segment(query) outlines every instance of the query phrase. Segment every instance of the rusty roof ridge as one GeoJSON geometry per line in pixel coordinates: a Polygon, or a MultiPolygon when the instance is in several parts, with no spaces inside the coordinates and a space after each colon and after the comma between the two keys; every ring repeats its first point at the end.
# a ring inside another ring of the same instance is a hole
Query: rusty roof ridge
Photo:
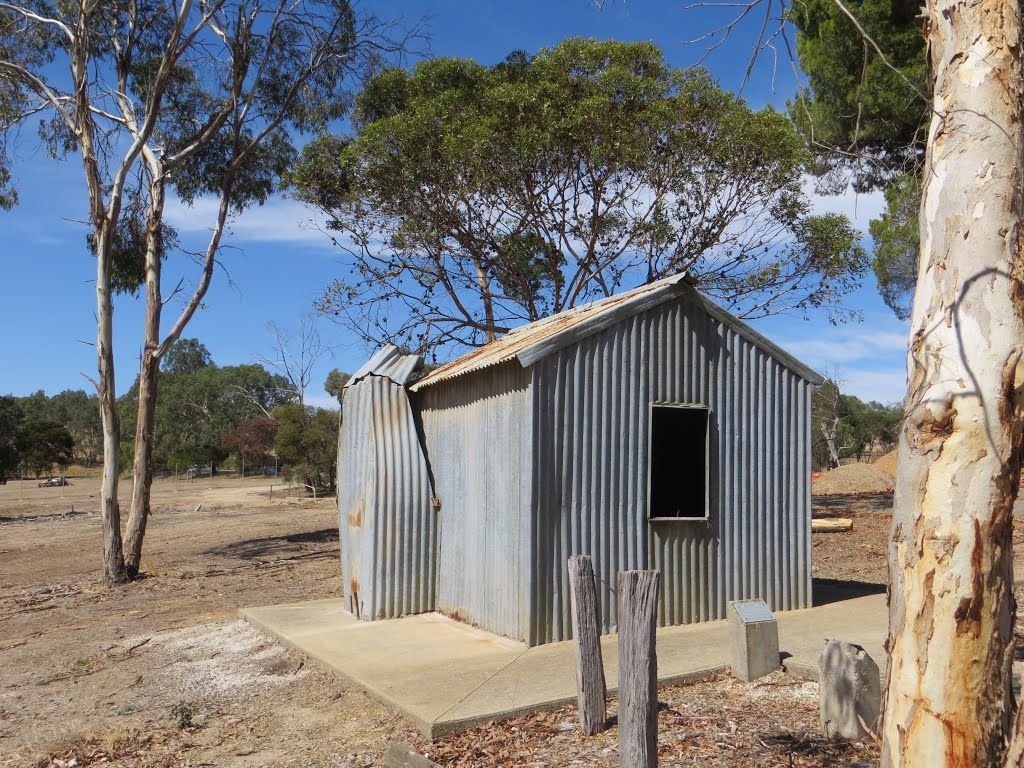
{"type": "Polygon", "coordinates": [[[634,289],[590,302],[521,326],[511,331],[495,341],[442,365],[409,387],[410,391],[417,391],[437,383],[515,359],[525,367],[561,347],[591,335],[624,318],[658,305],[675,293],[675,286],[687,280],[687,273],[681,272],[634,289]]]}
{"type": "Polygon", "coordinates": [[[500,338],[440,366],[408,387],[414,391],[515,359],[525,368],[571,344],[577,343],[627,318],[656,307],[675,296],[688,295],[709,315],[773,357],[795,373],[814,385],[820,385],[825,378],[694,287],[696,281],[686,272],[681,272],[622,293],[596,300],[515,328],[500,338]]]}

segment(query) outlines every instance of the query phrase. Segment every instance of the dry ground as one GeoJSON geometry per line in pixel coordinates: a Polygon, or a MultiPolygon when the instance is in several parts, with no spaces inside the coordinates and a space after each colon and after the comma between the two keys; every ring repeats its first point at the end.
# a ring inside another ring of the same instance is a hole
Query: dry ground
{"type": "MultiPolygon", "coordinates": [[[[885,585],[887,581],[887,545],[893,498],[892,492],[843,496],[816,496],[812,498],[814,516],[853,518],[853,531],[845,533],[813,534],[812,574],[815,578],[857,583],[861,585],[885,585]]],[[[1014,509],[1014,570],[1018,582],[1024,578],[1024,498],[1019,498],[1014,509]]]]}
{"type": "MultiPolygon", "coordinates": [[[[369,697],[306,665],[301,657],[268,641],[237,618],[238,607],[335,596],[340,581],[334,501],[268,499],[267,479],[208,478],[192,484],[158,481],[154,495],[155,512],[147,536],[145,578],[129,586],[107,589],[98,581],[100,536],[95,480],[74,478],[71,488],[37,489],[34,483],[0,485],[0,766],[93,766],[351,766],[375,766],[391,740],[409,740],[446,766],[617,766],[616,729],[591,740],[580,737],[572,708],[482,727],[435,744],[424,744],[401,719],[369,697]]],[[[758,684],[743,684],[727,678],[661,690],[660,745],[663,766],[797,765],[830,766],[870,764],[876,751],[867,743],[831,744],[816,738],[816,685],[779,675],[758,684]]],[[[870,584],[885,581],[884,551],[890,496],[815,500],[831,513],[855,517],[854,533],[814,536],[815,576],[870,584]]]]}

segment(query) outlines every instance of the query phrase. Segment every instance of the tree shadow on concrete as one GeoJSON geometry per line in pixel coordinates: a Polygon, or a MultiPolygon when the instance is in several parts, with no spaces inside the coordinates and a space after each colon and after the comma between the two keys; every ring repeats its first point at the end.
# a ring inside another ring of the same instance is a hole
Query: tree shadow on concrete
{"type": "Polygon", "coordinates": [[[820,496],[812,496],[812,513],[814,517],[826,518],[831,517],[846,517],[852,513],[865,512],[869,513],[886,512],[891,512],[893,505],[893,492],[879,493],[855,494],[820,496]]]}
{"type": "Polygon", "coordinates": [[[846,600],[872,595],[885,594],[887,585],[867,582],[831,579],[815,578],[812,582],[813,605],[816,607],[846,600]]]}
{"type": "Polygon", "coordinates": [[[206,550],[205,554],[215,555],[244,560],[310,559],[338,556],[339,531],[335,526],[331,528],[286,535],[264,537],[235,542],[206,550]]]}

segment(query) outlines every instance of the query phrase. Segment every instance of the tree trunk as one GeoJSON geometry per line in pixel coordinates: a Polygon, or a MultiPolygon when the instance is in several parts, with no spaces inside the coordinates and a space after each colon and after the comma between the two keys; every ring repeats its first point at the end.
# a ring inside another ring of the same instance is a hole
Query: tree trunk
{"type": "MultiPolygon", "coordinates": [[[[152,482],[152,460],[159,361],[154,356],[147,342],[141,365],[139,381],[139,396],[136,433],[131,508],[125,532],[124,547],[125,566],[129,577],[134,578],[139,574],[143,542],[150,509],[150,493],[152,482]]],[[[149,313],[147,308],[147,329],[149,325],[149,313]]]]}
{"type": "Polygon", "coordinates": [[[97,339],[98,373],[97,389],[103,434],[103,464],[100,494],[101,522],[104,538],[103,561],[103,581],[109,584],[123,583],[127,578],[122,552],[118,496],[120,428],[117,410],[113,349],[111,273],[111,223],[97,227],[97,339]]]}
{"type": "Polygon", "coordinates": [[[485,338],[488,343],[495,341],[497,337],[496,325],[493,304],[493,297],[490,288],[487,272],[482,262],[479,258],[474,258],[474,263],[477,275],[478,284],[483,304],[486,330],[485,331],[485,338]]]}
{"type": "Polygon", "coordinates": [[[128,575],[133,578],[139,574],[143,542],[150,509],[150,494],[152,482],[152,459],[159,366],[160,328],[161,312],[163,303],[160,282],[161,275],[162,235],[165,184],[159,164],[153,168],[151,163],[151,171],[156,177],[150,186],[150,208],[147,219],[146,284],[146,313],[144,333],[144,348],[140,368],[137,422],[136,427],[131,510],[125,532],[124,555],[128,575]]]}
{"type": "Polygon", "coordinates": [[[1024,299],[1021,220],[1024,165],[1021,121],[1022,81],[1019,1],[929,0],[926,9],[930,65],[935,81],[921,213],[921,258],[911,326],[907,411],[900,435],[893,524],[890,538],[889,653],[883,729],[883,766],[992,766],[1001,763],[1012,711],[1010,667],[1012,655],[1012,507],[1019,480],[1024,333],[1024,299]]]}
{"type": "Polygon", "coordinates": [[[1013,736],[1007,752],[1006,759],[1004,763],[1005,768],[1024,768],[1024,707],[1019,707],[1016,716],[1016,723],[1013,736]]]}
{"type": "Polygon", "coordinates": [[[821,431],[825,439],[830,458],[830,468],[834,469],[841,466],[841,462],[837,445],[838,424],[840,420],[836,419],[832,423],[831,431],[827,430],[824,424],[821,425],[821,431]]]}

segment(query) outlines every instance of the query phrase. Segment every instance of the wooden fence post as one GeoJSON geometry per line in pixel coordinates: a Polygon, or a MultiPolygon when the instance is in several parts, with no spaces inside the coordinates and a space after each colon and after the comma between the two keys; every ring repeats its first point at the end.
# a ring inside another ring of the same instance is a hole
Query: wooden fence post
{"type": "Polygon", "coordinates": [[[600,640],[600,621],[597,600],[596,581],[591,556],[573,555],[567,560],[571,593],[571,610],[575,653],[579,719],[584,735],[592,736],[607,729],[606,700],[606,689],[600,640]]]}
{"type": "Polygon", "coordinates": [[[660,583],[660,573],[656,571],[626,571],[618,573],[617,582],[618,598],[617,605],[619,668],[619,700],[618,719],[621,765],[625,768],[656,768],[658,759],[657,750],[657,667],[655,634],[660,583]]]}

